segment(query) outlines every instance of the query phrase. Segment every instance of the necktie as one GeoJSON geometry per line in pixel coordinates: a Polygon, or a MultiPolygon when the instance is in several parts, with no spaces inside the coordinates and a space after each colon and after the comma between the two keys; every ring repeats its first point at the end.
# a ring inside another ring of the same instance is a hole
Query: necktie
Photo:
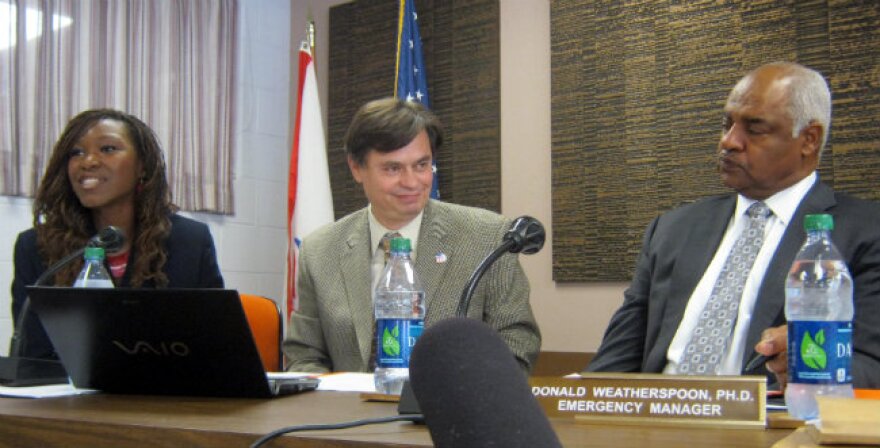
{"type": "MultiPolygon", "coordinates": [[[[392,239],[402,235],[398,232],[387,232],[382,238],[379,243],[378,247],[384,251],[384,261],[387,266],[387,264],[391,254],[390,248],[392,239]]],[[[376,326],[375,321],[373,327],[373,332],[370,355],[368,362],[368,366],[371,371],[375,370],[376,364],[377,343],[376,326]]],[[[374,280],[374,285],[378,284],[378,280],[374,280]]],[[[381,276],[381,270],[379,275],[381,276]]]]}
{"type": "Polygon", "coordinates": [[[391,253],[390,248],[391,239],[402,236],[399,232],[389,232],[384,235],[380,242],[379,246],[383,249],[384,253],[384,261],[386,265],[390,257],[391,253]]]}
{"type": "Polygon", "coordinates": [[[735,242],[725,262],[686,348],[682,361],[678,367],[678,373],[692,375],[714,375],[718,373],[724,353],[729,342],[744,287],[757,254],[763,244],[764,228],[771,210],[762,202],[756,202],[747,209],[748,223],[735,242]]]}

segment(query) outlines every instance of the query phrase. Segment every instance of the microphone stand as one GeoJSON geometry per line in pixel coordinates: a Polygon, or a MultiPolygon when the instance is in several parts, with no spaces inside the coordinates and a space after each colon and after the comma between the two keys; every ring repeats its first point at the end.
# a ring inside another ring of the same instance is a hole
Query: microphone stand
{"type": "MultiPolygon", "coordinates": [[[[499,258],[517,245],[517,242],[510,239],[506,239],[503,243],[486,257],[482,261],[475,270],[470,278],[463,291],[457,309],[456,316],[459,318],[467,318],[467,313],[472,296],[480,280],[491,265],[499,258]]],[[[398,406],[398,413],[402,415],[411,414],[422,414],[421,409],[416,399],[409,380],[404,382],[398,406]]],[[[425,421],[421,420],[414,423],[422,423],[425,421]]]]}
{"type": "MultiPolygon", "coordinates": [[[[91,238],[85,247],[80,248],[56,262],[40,275],[32,286],[36,287],[42,286],[63,267],[82,256],[86,247],[100,247],[106,250],[115,250],[121,248],[125,239],[124,235],[120,229],[114,226],[109,226],[104,228],[91,238]]],[[[16,321],[14,330],[10,345],[9,358],[0,360],[0,382],[19,381],[17,369],[17,361],[25,358],[21,357],[23,340],[22,336],[27,323],[27,316],[30,312],[31,302],[30,297],[26,296],[16,321]]],[[[49,360],[28,360],[32,361],[40,361],[48,363],[57,363],[63,377],[67,376],[59,361],[49,360]]]]}
{"type": "MultiPolygon", "coordinates": [[[[62,383],[67,381],[67,373],[59,360],[28,358],[22,357],[25,329],[29,320],[31,301],[30,297],[26,296],[16,320],[14,330],[10,344],[9,356],[5,358],[0,357],[0,382],[8,386],[29,386],[62,383]]],[[[58,271],[72,261],[82,256],[85,248],[80,248],[54,264],[38,277],[32,286],[43,286],[58,271]]]]}
{"type": "Polygon", "coordinates": [[[474,292],[479,282],[487,270],[499,258],[506,253],[510,251],[511,247],[515,246],[516,242],[507,239],[502,245],[497,248],[482,261],[474,271],[461,295],[456,314],[457,317],[467,317],[468,308],[474,292]]]}
{"type": "MultiPolygon", "coordinates": [[[[524,216],[514,220],[511,228],[502,239],[502,244],[485,257],[477,267],[470,278],[463,291],[456,312],[457,318],[466,318],[470,302],[479,282],[487,270],[503,255],[509,252],[515,253],[532,254],[538,252],[543,246],[545,238],[545,232],[541,223],[535,219],[528,216],[524,216]]],[[[421,414],[421,409],[412,390],[408,379],[403,386],[398,407],[399,414],[421,414]]]]}
{"type": "MultiPolygon", "coordinates": [[[[17,319],[16,318],[15,327],[10,345],[9,358],[19,358],[21,355],[22,345],[22,336],[27,320],[27,316],[30,311],[31,300],[28,295],[24,301],[17,319]]],[[[63,267],[75,259],[81,257],[84,252],[84,248],[80,248],[57,262],[38,277],[32,286],[44,286],[45,282],[63,267]]]]}

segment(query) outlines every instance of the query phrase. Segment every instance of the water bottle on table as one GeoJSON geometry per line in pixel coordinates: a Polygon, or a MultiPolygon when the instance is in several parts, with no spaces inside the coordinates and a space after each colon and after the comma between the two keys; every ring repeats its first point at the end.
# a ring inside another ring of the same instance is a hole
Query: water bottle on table
{"type": "Polygon", "coordinates": [[[788,323],[788,383],[785,393],[786,404],[790,415],[796,418],[806,420],[818,418],[817,395],[830,396],[853,397],[851,371],[852,351],[853,287],[852,279],[840,253],[831,240],[830,233],[834,225],[832,216],[827,214],[806,215],[804,222],[807,237],[793,264],[786,281],[786,293],[785,312],[788,323]]]}
{"type": "Polygon", "coordinates": [[[377,283],[373,298],[376,323],[376,364],[374,379],[377,392],[384,394],[400,394],[403,385],[409,376],[409,362],[412,349],[423,330],[425,313],[425,292],[416,275],[410,255],[411,247],[410,239],[394,237],[391,241],[391,256],[377,283]]]}
{"type": "Polygon", "coordinates": [[[105,259],[104,249],[100,247],[87,247],[84,251],[85,264],[75,280],[74,287],[95,288],[113,288],[114,285],[111,277],[104,265],[104,257],[105,259]]]}

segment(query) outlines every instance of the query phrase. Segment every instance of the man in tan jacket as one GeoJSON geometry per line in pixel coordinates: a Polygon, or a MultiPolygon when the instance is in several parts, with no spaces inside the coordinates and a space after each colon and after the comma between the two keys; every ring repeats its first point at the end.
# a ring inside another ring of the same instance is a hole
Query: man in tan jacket
{"type": "MultiPolygon", "coordinates": [[[[397,232],[412,241],[416,271],[426,292],[427,303],[426,326],[454,315],[463,289],[474,270],[485,257],[499,245],[510,224],[508,220],[494,212],[437,201],[429,198],[433,178],[432,167],[433,155],[442,142],[440,123],[434,115],[419,104],[388,98],[367,103],[355,114],[345,138],[345,149],[353,178],[362,185],[370,205],[308,235],[301,246],[297,282],[298,308],[292,315],[284,346],[288,370],[317,372],[336,371],[370,371],[370,356],[374,327],[371,286],[382,269],[385,253],[377,246],[387,232],[397,232]]],[[[469,316],[484,321],[498,332],[524,369],[531,369],[540,348],[540,334],[529,303],[529,284],[515,254],[505,254],[489,269],[476,290],[469,308],[469,316]]]]}

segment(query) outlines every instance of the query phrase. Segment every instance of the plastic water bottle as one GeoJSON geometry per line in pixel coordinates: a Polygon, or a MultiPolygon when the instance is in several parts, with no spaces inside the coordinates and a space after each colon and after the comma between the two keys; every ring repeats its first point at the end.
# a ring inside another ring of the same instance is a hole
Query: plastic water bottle
{"type": "Polygon", "coordinates": [[[789,414],[796,418],[807,420],[818,418],[817,395],[853,397],[851,372],[852,350],[853,289],[852,279],[840,253],[831,241],[830,232],[833,228],[833,216],[826,214],[806,215],[804,222],[807,237],[793,264],[786,281],[786,296],[785,311],[788,324],[788,383],[785,393],[786,402],[789,414]]]}
{"type": "Polygon", "coordinates": [[[99,247],[87,247],[84,251],[84,255],[85,263],[74,284],[74,287],[97,288],[113,288],[114,286],[112,279],[104,265],[104,249],[99,247]]]}
{"type": "Polygon", "coordinates": [[[382,273],[375,288],[373,298],[376,323],[376,366],[374,374],[374,381],[377,392],[384,394],[400,394],[404,383],[409,377],[409,362],[411,352],[424,327],[425,308],[425,292],[416,275],[410,255],[411,247],[410,239],[394,237],[391,241],[391,256],[382,273]]]}

